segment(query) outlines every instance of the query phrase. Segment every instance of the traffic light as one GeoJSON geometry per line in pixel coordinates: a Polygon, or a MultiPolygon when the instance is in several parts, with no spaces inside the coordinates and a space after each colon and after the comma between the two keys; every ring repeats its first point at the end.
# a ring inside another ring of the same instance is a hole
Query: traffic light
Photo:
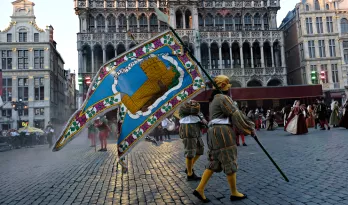
{"type": "Polygon", "coordinates": [[[312,84],[317,84],[318,80],[317,82],[318,79],[317,78],[317,71],[313,71],[312,70],[311,75],[312,84]]]}
{"type": "Polygon", "coordinates": [[[91,83],[91,77],[90,76],[86,76],[85,78],[85,82],[88,87],[91,83]]]}
{"type": "Polygon", "coordinates": [[[321,71],[320,73],[320,77],[322,81],[325,81],[326,77],[325,71],[321,71]]]}
{"type": "Polygon", "coordinates": [[[80,75],[78,78],[78,84],[81,85],[83,84],[83,79],[80,75]]]}

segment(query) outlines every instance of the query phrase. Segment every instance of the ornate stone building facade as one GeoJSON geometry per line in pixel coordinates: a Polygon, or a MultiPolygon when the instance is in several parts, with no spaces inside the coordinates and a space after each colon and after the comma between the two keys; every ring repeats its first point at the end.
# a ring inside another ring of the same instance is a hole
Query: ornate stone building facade
{"type": "Polygon", "coordinates": [[[107,61],[134,46],[138,42],[142,42],[167,29],[166,25],[158,21],[153,7],[158,7],[170,16],[170,22],[204,66],[213,75],[224,74],[230,76],[234,87],[271,86],[287,85],[285,58],[284,51],[283,32],[277,29],[276,15],[281,6],[279,0],[221,0],[217,1],[209,0],[97,0],[75,0],[75,9],[80,21],[80,31],[77,35],[77,48],[79,52],[79,73],[84,76],[96,73],[100,66],[107,61]],[[137,42],[133,41],[127,34],[128,30],[132,32],[137,42]]]}
{"type": "Polygon", "coordinates": [[[27,0],[18,0],[13,2],[13,12],[9,26],[0,32],[0,45],[1,61],[0,68],[3,74],[2,85],[2,97],[4,104],[1,108],[2,115],[0,117],[0,129],[5,130],[21,126],[23,121],[28,123],[32,126],[43,128],[47,125],[48,121],[53,121],[53,123],[60,123],[68,111],[64,110],[65,101],[64,86],[67,80],[64,74],[64,62],[56,47],[56,43],[53,37],[53,26],[47,26],[46,29],[41,29],[35,22],[34,8],[35,4],[27,0]],[[15,111],[12,106],[11,101],[22,101],[28,106],[22,111],[15,111]]]}
{"type": "Polygon", "coordinates": [[[288,70],[289,84],[322,84],[326,99],[335,99],[341,102],[345,100],[346,96],[345,89],[348,85],[348,0],[303,0],[295,6],[294,10],[290,11],[281,24],[280,29],[284,30],[285,48],[288,70]]]}

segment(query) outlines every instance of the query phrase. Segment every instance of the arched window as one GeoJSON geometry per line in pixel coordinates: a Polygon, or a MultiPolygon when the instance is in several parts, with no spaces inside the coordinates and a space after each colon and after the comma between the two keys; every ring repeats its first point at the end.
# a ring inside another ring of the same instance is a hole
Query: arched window
{"type": "Polygon", "coordinates": [[[142,32],[146,32],[148,31],[147,18],[145,15],[146,14],[142,14],[139,19],[139,24],[141,33],[142,32]]]}
{"type": "Polygon", "coordinates": [[[159,31],[158,30],[158,20],[156,15],[155,14],[151,14],[150,19],[150,28],[151,32],[159,31]]]}
{"type": "Polygon", "coordinates": [[[330,10],[330,5],[328,4],[326,4],[326,10],[330,10]]]}
{"type": "Polygon", "coordinates": [[[187,29],[191,29],[192,27],[192,17],[191,13],[189,9],[188,8],[185,12],[185,24],[186,22],[185,28],[187,29]]]}
{"type": "Polygon", "coordinates": [[[224,22],[223,23],[223,18],[221,14],[217,14],[215,18],[215,27],[216,27],[220,30],[222,30],[224,22]]]}
{"type": "Polygon", "coordinates": [[[305,10],[308,11],[310,10],[309,7],[308,3],[305,7],[305,10]]]}
{"type": "Polygon", "coordinates": [[[254,19],[254,26],[255,30],[260,30],[262,26],[261,25],[261,18],[259,14],[257,14],[259,13],[255,14],[254,19]]]}
{"type": "Polygon", "coordinates": [[[315,3],[315,10],[320,10],[320,7],[319,0],[315,0],[314,5],[315,3]]]}
{"type": "Polygon", "coordinates": [[[232,31],[233,29],[233,18],[231,14],[228,14],[225,18],[225,30],[228,31],[232,31]]]}
{"type": "Polygon", "coordinates": [[[129,28],[131,32],[137,32],[137,19],[135,15],[136,14],[131,14],[129,17],[129,28]]]}
{"type": "Polygon", "coordinates": [[[199,25],[199,29],[203,29],[204,25],[204,21],[203,17],[201,13],[198,14],[199,25]]]}
{"type": "Polygon", "coordinates": [[[124,14],[120,14],[122,15],[119,15],[118,20],[118,24],[119,32],[126,32],[127,28],[127,22],[126,18],[124,14]]]}
{"type": "Polygon", "coordinates": [[[344,19],[341,19],[341,33],[348,33],[348,20],[346,18],[342,18],[344,19]]]}
{"type": "Polygon", "coordinates": [[[251,30],[252,29],[252,25],[251,16],[250,14],[246,14],[244,17],[244,20],[245,30],[251,30]]]}
{"type": "Polygon", "coordinates": [[[208,30],[212,30],[213,28],[214,23],[213,22],[213,16],[209,13],[208,13],[205,19],[205,26],[208,30]]]}
{"type": "Polygon", "coordinates": [[[183,28],[183,15],[181,11],[179,10],[177,10],[175,14],[176,16],[176,28],[180,29],[183,28]]]}
{"type": "Polygon", "coordinates": [[[93,16],[91,15],[89,15],[88,22],[88,31],[90,32],[94,32],[95,25],[93,24],[95,24],[95,20],[93,16]]]}
{"type": "Polygon", "coordinates": [[[97,32],[104,32],[105,30],[105,19],[103,15],[101,14],[99,14],[96,19],[97,21],[97,32]]]}
{"type": "Polygon", "coordinates": [[[269,24],[268,15],[266,14],[263,16],[264,30],[269,30],[269,24]]]}
{"type": "Polygon", "coordinates": [[[115,17],[111,14],[107,17],[108,27],[108,32],[116,32],[116,21],[115,17]]]}
{"type": "Polygon", "coordinates": [[[27,42],[27,30],[25,29],[20,29],[19,32],[19,42],[27,42]]]}
{"type": "Polygon", "coordinates": [[[242,30],[242,27],[241,18],[240,14],[238,14],[234,17],[235,29],[238,31],[242,30]]]}

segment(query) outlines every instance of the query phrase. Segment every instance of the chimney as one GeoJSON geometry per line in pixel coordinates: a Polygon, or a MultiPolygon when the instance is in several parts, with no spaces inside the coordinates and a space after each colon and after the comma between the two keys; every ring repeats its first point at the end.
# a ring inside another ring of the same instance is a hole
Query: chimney
{"type": "Polygon", "coordinates": [[[53,35],[54,31],[54,29],[51,24],[49,27],[49,41],[53,43],[54,41],[53,35]]]}

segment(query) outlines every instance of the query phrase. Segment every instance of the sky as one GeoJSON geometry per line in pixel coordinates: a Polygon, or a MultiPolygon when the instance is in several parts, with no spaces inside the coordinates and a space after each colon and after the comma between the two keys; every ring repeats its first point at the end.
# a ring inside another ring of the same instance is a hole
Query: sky
{"type": "MultiPolygon", "coordinates": [[[[35,4],[34,10],[36,18],[36,22],[39,27],[45,29],[47,25],[52,25],[54,28],[54,38],[57,43],[57,48],[59,52],[63,58],[65,62],[65,69],[78,70],[78,57],[76,41],[77,39],[76,32],[77,34],[79,26],[78,17],[74,11],[74,0],[32,0],[35,4]]],[[[9,24],[12,13],[12,4],[10,3],[15,0],[0,0],[0,30],[5,29],[9,24]]],[[[278,27],[282,20],[290,10],[292,10],[299,1],[300,0],[281,0],[281,9],[282,10],[278,11],[277,19],[278,27]]]]}

